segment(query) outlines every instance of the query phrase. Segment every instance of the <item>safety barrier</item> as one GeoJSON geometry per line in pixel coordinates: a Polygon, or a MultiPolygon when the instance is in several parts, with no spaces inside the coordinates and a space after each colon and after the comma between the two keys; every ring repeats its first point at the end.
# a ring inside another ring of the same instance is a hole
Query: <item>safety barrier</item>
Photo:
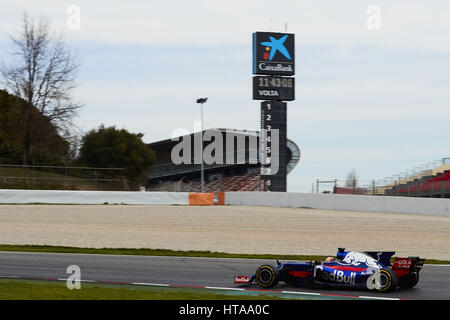
{"type": "Polygon", "coordinates": [[[24,190],[9,189],[5,190],[0,190],[0,203],[27,204],[33,203],[54,204],[138,204],[161,205],[189,205],[188,193],[162,192],[136,192],[114,191],[83,191],[61,190],[24,190]]]}
{"type": "Polygon", "coordinates": [[[357,211],[378,212],[403,213],[423,214],[432,215],[450,216],[450,199],[405,197],[385,196],[348,195],[334,194],[316,194],[277,192],[226,192],[225,201],[225,205],[254,205],[284,207],[303,207],[316,209],[339,210],[357,211]]]}
{"type": "Polygon", "coordinates": [[[5,204],[102,204],[131,204],[154,205],[224,205],[225,201],[225,192],[209,193],[166,192],[135,192],[113,191],[84,191],[62,190],[29,190],[7,189],[0,189],[0,203],[5,204]]]}
{"type": "Polygon", "coordinates": [[[125,191],[85,191],[63,190],[29,190],[7,189],[0,189],[0,203],[7,204],[29,204],[33,203],[52,204],[139,204],[162,205],[181,205],[200,206],[225,205],[225,192],[198,193],[186,192],[157,192],[125,191]]]}
{"type": "Polygon", "coordinates": [[[214,193],[189,193],[188,198],[189,196],[189,205],[214,205],[214,193]]]}
{"type": "Polygon", "coordinates": [[[131,204],[154,205],[255,205],[281,207],[303,207],[317,209],[401,213],[412,213],[433,215],[450,216],[450,199],[406,197],[327,194],[316,194],[277,192],[227,192],[205,193],[170,192],[135,192],[113,191],[82,191],[60,190],[27,190],[5,189],[0,191],[0,203],[7,204],[30,204],[34,203],[51,204],[131,204]]]}

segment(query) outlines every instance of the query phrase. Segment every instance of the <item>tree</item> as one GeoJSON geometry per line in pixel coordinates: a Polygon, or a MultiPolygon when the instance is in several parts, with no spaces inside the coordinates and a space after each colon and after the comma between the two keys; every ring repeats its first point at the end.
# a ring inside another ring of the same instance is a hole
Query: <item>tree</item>
{"type": "Polygon", "coordinates": [[[346,183],[346,187],[349,188],[355,189],[358,183],[358,179],[356,174],[355,169],[353,169],[347,174],[346,183]]]}
{"type": "MultiPolygon", "coordinates": [[[[51,34],[48,20],[42,16],[36,24],[24,13],[21,33],[16,37],[9,35],[13,48],[11,55],[15,58],[7,65],[3,65],[1,69],[2,76],[5,87],[13,94],[36,108],[41,114],[49,119],[57,129],[59,133],[67,133],[69,128],[73,126],[72,121],[81,105],[73,102],[71,93],[75,86],[75,77],[80,65],[76,56],[64,45],[62,34],[51,34]]],[[[29,159],[32,135],[32,121],[29,107],[25,108],[22,115],[24,122],[24,132],[23,161],[26,166],[29,159]]]]}
{"type": "Polygon", "coordinates": [[[93,129],[84,135],[82,139],[80,151],[79,162],[83,165],[107,168],[125,168],[125,176],[131,183],[134,188],[140,183],[146,181],[146,175],[147,171],[155,161],[155,155],[154,151],[150,150],[142,140],[143,134],[140,133],[136,134],[131,133],[124,129],[118,130],[115,126],[107,127],[101,125],[98,130],[93,129]]]}
{"type": "Polygon", "coordinates": [[[30,136],[30,160],[36,164],[57,165],[63,165],[69,148],[68,142],[59,136],[57,129],[46,116],[42,115],[36,108],[22,99],[10,94],[4,90],[0,90],[0,162],[12,164],[16,164],[23,154],[24,128],[25,124],[22,115],[26,112],[28,115],[30,130],[34,134],[30,136]]]}

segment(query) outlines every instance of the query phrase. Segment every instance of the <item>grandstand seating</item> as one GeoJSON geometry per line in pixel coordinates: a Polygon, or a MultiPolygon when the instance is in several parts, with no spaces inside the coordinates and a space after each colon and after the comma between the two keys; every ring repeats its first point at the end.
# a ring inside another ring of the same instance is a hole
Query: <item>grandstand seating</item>
{"type": "Polygon", "coordinates": [[[443,197],[450,197],[450,170],[443,171],[445,172],[440,172],[434,175],[423,176],[419,178],[405,182],[399,184],[390,188],[385,191],[386,195],[410,196],[414,196],[443,197]]]}
{"type": "MultiPolygon", "coordinates": [[[[205,192],[230,191],[259,191],[260,183],[260,175],[256,172],[241,175],[237,175],[229,177],[224,177],[209,181],[205,181],[204,186],[205,192]]],[[[172,182],[161,185],[148,186],[146,191],[160,191],[183,192],[201,192],[201,182],[198,180],[185,182],[181,181],[172,182]]]]}

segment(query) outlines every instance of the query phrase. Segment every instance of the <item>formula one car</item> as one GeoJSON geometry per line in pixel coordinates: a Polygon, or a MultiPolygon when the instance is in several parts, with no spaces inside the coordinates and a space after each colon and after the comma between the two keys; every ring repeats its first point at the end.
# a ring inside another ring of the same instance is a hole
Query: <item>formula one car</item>
{"type": "Polygon", "coordinates": [[[323,261],[300,263],[281,263],[277,260],[277,266],[267,265],[261,265],[251,277],[245,276],[235,276],[235,283],[249,284],[255,281],[261,288],[272,288],[280,281],[296,286],[367,289],[382,292],[388,292],[393,290],[397,287],[404,288],[412,288],[419,282],[419,273],[425,260],[418,257],[396,258],[391,266],[390,259],[396,252],[363,252],[347,251],[343,248],[339,248],[336,257],[330,257],[323,261]]]}

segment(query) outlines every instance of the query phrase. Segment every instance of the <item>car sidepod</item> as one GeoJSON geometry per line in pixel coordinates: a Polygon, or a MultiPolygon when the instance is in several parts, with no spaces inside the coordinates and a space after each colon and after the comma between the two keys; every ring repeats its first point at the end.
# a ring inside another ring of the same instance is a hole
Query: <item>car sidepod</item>
{"type": "Polygon", "coordinates": [[[313,284],[313,265],[310,263],[284,263],[279,265],[278,270],[279,280],[296,286],[307,286],[313,284]]]}
{"type": "Polygon", "coordinates": [[[366,288],[367,279],[375,273],[374,268],[369,268],[366,266],[360,266],[344,265],[337,263],[325,263],[321,265],[316,265],[314,271],[314,279],[317,284],[333,287],[366,288]]]}

